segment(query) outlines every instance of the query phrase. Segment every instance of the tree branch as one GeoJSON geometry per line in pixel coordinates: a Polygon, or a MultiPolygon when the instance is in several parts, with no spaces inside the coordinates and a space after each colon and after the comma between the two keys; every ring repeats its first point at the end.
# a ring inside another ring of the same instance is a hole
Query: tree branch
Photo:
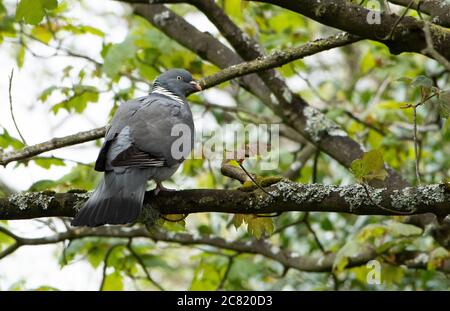
{"type": "MultiPolygon", "coordinates": [[[[414,1],[412,5],[413,9],[426,14],[430,15],[432,18],[432,23],[446,27],[450,27],[450,3],[445,0],[422,0],[418,1],[414,1]]],[[[390,2],[398,5],[405,6],[409,5],[410,0],[387,0],[390,2]]]]}
{"type": "MultiPolygon", "coordinates": [[[[409,16],[406,16],[399,21],[399,16],[395,14],[389,14],[382,12],[375,12],[361,7],[345,0],[275,0],[247,0],[273,4],[293,11],[308,17],[322,24],[346,31],[362,37],[383,43],[388,46],[392,54],[399,54],[403,52],[411,52],[422,53],[422,50],[427,46],[423,29],[424,22],[409,16]],[[373,13],[380,14],[381,23],[367,23],[368,16],[373,13]]],[[[436,44],[434,49],[448,60],[450,60],[450,30],[440,26],[433,24],[430,28],[433,40],[436,44]]]]}
{"type": "Polygon", "coordinates": [[[360,40],[360,38],[346,33],[340,33],[323,39],[318,39],[307,43],[299,47],[287,49],[283,51],[277,51],[267,56],[261,57],[251,61],[241,63],[227,68],[218,73],[205,78],[201,81],[210,87],[214,86],[244,74],[259,72],[269,69],[279,67],[298,59],[313,55],[326,50],[343,46],[360,40]]]}
{"type": "Polygon", "coordinates": [[[92,130],[81,132],[67,136],[54,138],[48,141],[34,145],[26,147],[20,150],[11,151],[0,155],[0,165],[6,166],[9,163],[15,161],[25,160],[45,152],[90,141],[101,138],[105,135],[105,127],[100,127],[92,130]]]}
{"type": "MultiPolygon", "coordinates": [[[[203,189],[185,190],[173,192],[162,192],[155,197],[152,191],[146,193],[144,204],[146,209],[151,208],[155,209],[162,214],[183,214],[207,212],[235,213],[246,214],[261,214],[278,212],[299,211],[336,212],[362,215],[401,215],[407,212],[413,214],[432,213],[443,217],[450,213],[450,194],[444,185],[435,184],[392,191],[385,189],[368,188],[372,200],[368,199],[364,186],[357,184],[339,187],[331,185],[311,184],[298,184],[287,180],[283,180],[264,189],[270,194],[267,194],[259,189],[249,192],[245,187],[240,190],[213,190],[203,189]]],[[[90,195],[86,193],[55,193],[50,191],[13,194],[7,198],[0,198],[0,220],[27,219],[42,217],[62,216],[73,217],[79,207],[90,195]]]]}
{"type": "Polygon", "coordinates": [[[431,56],[443,66],[449,73],[450,71],[450,61],[442,56],[437,50],[436,52],[434,41],[433,43],[432,35],[430,29],[430,24],[426,22],[424,26],[424,30],[427,47],[423,50],[424,53],[431,56]]]}
{"type": "MultiPolygon", "coordinates": [[[[285,267],[308,272],[331,272],[337,254],[331,253],[321,256],[300,256],[288,251],[281,249],[265,240],[239,241],[226,240],[222,238],[218,237],[203,235],[197,236],[185,233],[178,233],[158,231],[150,232],[143,228],[129,228],[114,226],[109,227],[89,228],[79,228],[50,236],[38,238],[21,238],[22,242],[19,246],[32,245],[42,245],[58,243],[67,240],[71,240],[89,237],[122,238],[126,239],[133,238],[148,238],[156,242],[160,242],[177,243],[183,245],[207,245],[240,253],[254,254],[258,254],[278,262],[285,267]]],[[[390,263],[402,264],[415,269],[426,269],[428,263],[422,259],[429,258],[420,252],[408,252],[410,253],[391,254],[392,259],[390,263]]],[[[349,262],[347,267],[352,267],[362,265],[378,256],[371,247],[362,247],[357,255],[348,258],[349,262]]],[[[444,260],[437,269],[446,273],[450,272],[450,260],[444,260]]]]}

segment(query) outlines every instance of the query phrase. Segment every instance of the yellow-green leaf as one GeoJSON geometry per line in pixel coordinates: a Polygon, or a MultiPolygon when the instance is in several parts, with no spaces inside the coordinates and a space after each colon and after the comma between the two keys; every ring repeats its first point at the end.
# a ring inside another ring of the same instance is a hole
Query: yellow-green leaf
{"type": "Polygon", "coordinates": [[[46,27],[39,25],[37,26],[35,26],[32,30],[32,35],[44,43],[48,44],[52,38],[52,34],[46,27]]]}
{"type": "Polygon", "coordinates": [[[105,281],[104,285],[103,290],[108,291],[122,291],[123,289],[123,281],[122,277],[119,273],[115,272],[114,273],[107,275],[105,281]]]}
{"type": "Polygon", "coordinates": [[[63,160],[56,158],[39,158],[34,160],[34,162],[39,166],[45,169],[49,169],[52,165],[57,166],[65,166],[65,164],[63,160]]]}
{"type": "Polygon", "coordinates": [[[57,0],[21,0],[18,5],[16,11],[16,21],[22,21],[22,20],[26,23],[35,25],[41,22],[41,21],[45,15],[46,10],[50,10],[55,9],[58,5],[57,0]]]}
{"type": "Polygon", "coordinates": [[[246,216],[248,215],[240,214],[235,214],[233,218],[233,224],[237,230],[243,223],[244,225],[245,217],[246,216]]]}
{"type": "Polygon", "coordinates": [[[351,169],[353,173],[358,180],[363,182],[368,181],[375,179],[383,180],[387,177],[387,172],[384,168],[384,164],[383,155],[379,149],[364,153],[363,158],[354,160],[351,164],[351,169]]]}
{"type": "Polygon", "coordinates": [[[17,54],[16,60],[17,62],[18,67],[21,68],[23,66],[25,55],[25,51],[26,51],[24,46],[22,45],[19,50],[17,54]]]}
{"type": "Polygon", "coordinates": [[[272,234],[274,230],[274,226],[272,218],[268,217],[262,217],[254,216],[250,218],[248,218],[248,232],[252,235],[259,239],[264,234],[270,235],[272,234]]]}
{"type": "Polygon", "coordinates": [[[387,227],[387,228],[390,233],[395,236],[417,236],[422,234],[423,230],[420,228],[416,226],[410,224],[406,224],[394,221],[390,221],[387,227]]]}
{"type": "Polygon", "coordinates": [[[337,253],[335,259],[333,263],[333,271],[338,272],[343,271],[350,261],[349,259],[352,257],[356,256],[361,248],[362,244],[359,241],[355,240],[351,240],[345,244],[337,253]]]}
{"type": "Polygon", "coordinates": [[[241,0],[226,0],[228,1],[224,1],[224,8],[226,13],[233,18],[240,22],[243,18],[241,4],[241,0]]]}

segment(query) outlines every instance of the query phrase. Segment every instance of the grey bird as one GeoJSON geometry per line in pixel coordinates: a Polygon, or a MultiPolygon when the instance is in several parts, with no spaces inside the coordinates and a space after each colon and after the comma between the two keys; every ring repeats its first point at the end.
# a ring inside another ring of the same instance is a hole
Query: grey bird
{"type": "Polygon", "coordinates": [[[92,227],[108,224],[124,224],[134,222],[141,212],[148,179],[157,182],[156,193],[165,188],[160,183],[172,176],[193,148],[194,138],[194,124],[192,114],[186,96],[201,89],[200,85],[194,80],[189,72],[183,69],[171,69],[160,75],[154,82],[150,95],[128,101],[120,106],[107,129],[104,142],[95,164],[95,170],[104,172],[104,176],[97,187],[82,208],[71,222],[72,226],[87,226],[92,227]]]}

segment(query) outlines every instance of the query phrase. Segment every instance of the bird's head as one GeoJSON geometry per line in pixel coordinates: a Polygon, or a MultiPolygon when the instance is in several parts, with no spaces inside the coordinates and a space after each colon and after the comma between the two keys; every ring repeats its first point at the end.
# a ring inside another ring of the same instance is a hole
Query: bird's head
{"type": "Polygon", "coordinates": [[[201,91],[202,89],[198,82],[193,79],[191,74],[187,71],[183,69],[170,69],[159,76],[155,79],[153,86],[153,91],[157,88],[162,88],[181,97],[185,97],[188,95],[197,91],[201,91]]]}

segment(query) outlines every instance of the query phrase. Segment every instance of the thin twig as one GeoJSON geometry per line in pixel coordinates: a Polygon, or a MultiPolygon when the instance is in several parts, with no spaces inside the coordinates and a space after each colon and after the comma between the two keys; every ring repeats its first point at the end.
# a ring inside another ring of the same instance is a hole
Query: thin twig
{"type": "Polygon", "coordinates": [[[331,277],[332,275],[333,285],[333,290],[338,291],[339,289],[339,287],[340,283],[338,278],[334,272],[332,270],[330,273],[331,277]]]}
{"type": "Polygon", "coordinates": [[[16,129],[24,145],[28,145],[27,144],[17,124],[14,114],[13,110],[12,91],[12,84],[14,72],[14,69],[12,69],[9,78],[9,95],[10,111],[13,122],[16,129]]]}
{"type": "Polygon", "coordinates": [[[163,215],[160,215],[160,216],[164,221],[173,222],[175,223],[178,222],[185,220],[188,216],[190,214],[183,214],[183,216],[178,219],[174,220],[169,219],[163,215]]]}
{"type": "Polygon", "coordinates": [[[224,286],[227,279],[232,266],[234,262],[235,257],[239,255],[240,253],[233,255],[228,257],[228,263],[226,269],[222,278],[216,289],[216,291],[222,290],[224,286]]]}
{"type": "Polygon", "coordinates": [[[317,234],[316,233],[313,229],[309,223],[309,222],[306,218],[304,222],[304,223],[310,233],[312,234],[317,245],[320,249],[323,254],[327,253],[324,247],[318,238],[317,234]]]}
{"type": "Polygon", "coordinates": [[[419,167],[419,154],[418,149],[417,130],[417,107],[416,104],[413,108],[413,127],[414,125],[413,132],[414,147],[415,157],[415,170],[417,181],[417,182],[420,186],[421,183],[419,167]]]}
{"type": "Polygon", "coordinates": [[[390,40],[391,39],[394,32],[400,22],[405,16],[414,3],[415,1],[416,0],[411,0],[408,5],[399,17],[394,23],[394,24],[391,29],[388,35],[384,38],[386,40],[390,40]]]}
{"type": "Polygon", "coordinates": [[[265,193],[269,195],[274,198],[275,198],[275,196],[264,189],[254,178],[245,168],[240,161],[237,161],[239,165],[241,168],[251,180],[257,187],[265,193]]]}
{"type": "Polygon", "coordinates": [[[272,236],[276,234],[278,234],[290,227],[298,225],[302,223],[306,220],[308,213],[306,212],[297,220],[293,222],[278,228],[272,234],[272,236]]]}
{"type": "Polygon", "coordinates": [[[317,183],[318,177],[318,167],[319,157],[321,152],[320,149],[317,149],[315,155],[314,154],[313,166],[312,179],[312,183],[317,183]]]}
{"type": "Polygon", "coordinates": [[[415,172],[418,184],[421,185],[421,181],[419,167],[420,156],[419,152],[418,143],[417,131],[418,133],[417,122],[417,108],[422,105],[426,103],[426,102],[439,94],[436,92],[431,93],[433,94],[427,96],[427,97],[423,98],[423,92],[422,95],[422,99],[419,103],[415,104],[409,104],[401,107],[402,109],[407,108],[413,108],[413,140],[414,144],[415,160],[415,172]]]}
{"type": "Polygon", "coordinates": [[[276,212],[270,215],[264,214],[255,214],[257,217],[262,218],[274,218],[279,216],[284,212],[276,212]]]}
{"type": "Polygon", "coordinates": [[[349,117],[358,123],[359,123],[375,131],[381,135],[385,137],[386,133],[383,129],[376,126],[368,122],[361,119],[353,113],[349,111],[345,111],[344,113],[349,117]]]}
{"type": "Polygon", "coordinates": [[[99,291],[102,291],[104,287],[106,279],[106,272],[108,265],[108,261],[110,256],[116,247],[123,246],[122,244],[116,244],[109,248],[106,254],[105,253],[104,263],[103,267],[101,285],[100,283],[99,291]]]}
{"type": "Polygon", "coordinates": [[[143,270],[149,282],[151,283],[157,288],[161,291],[165,291],[165,289],[158,283],[152,278],[145,265],[145,264],[142,259],[137,252],[133,249],[132,244],[132,240],[130,237],[129,242],[127,245],[127,248],[136,260],[143,270]]]}

